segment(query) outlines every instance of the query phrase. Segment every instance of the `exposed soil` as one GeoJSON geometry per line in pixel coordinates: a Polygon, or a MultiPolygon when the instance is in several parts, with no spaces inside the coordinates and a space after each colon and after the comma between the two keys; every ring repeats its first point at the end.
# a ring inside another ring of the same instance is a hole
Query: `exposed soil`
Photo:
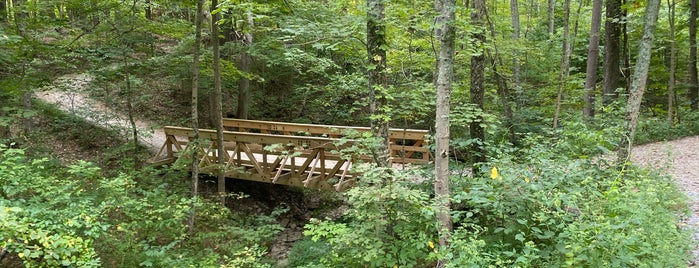
{"type": "MultiPolygon", "coordinates": [[[[53,86],[35,94],[36,97],[48,103],[54,104],[60,109],[72,113],[85,119],[97,125],[107,128],[116,130],[124,134],[123,137],[130,137],[131,127],[128,116],[108,108],[104,103],[89,98],[85,91],[94,77],[86,73],[81,74],[70,74],[62,76],[55,80],[53,86]]],[[[134,119],[138,132],[140,142],[145,145],[153,151],[157,151],[165,141],[165,135],[161,128],[153,127],[156,125],[141,119],[134,119]]]]}

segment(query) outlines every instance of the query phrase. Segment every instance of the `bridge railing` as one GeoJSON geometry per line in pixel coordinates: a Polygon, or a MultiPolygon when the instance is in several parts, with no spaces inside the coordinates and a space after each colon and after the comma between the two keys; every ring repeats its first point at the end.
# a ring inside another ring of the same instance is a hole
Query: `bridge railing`
{"type": "MultiPolygon", "coordinates": [[[[354,161],[342,158],[337,151],[354,145],[354,141],[348,141],[340,145],[337,144],[338,139],[322,137],[316,137],[285,135],[274,135],[258,133],[224,131],[223,136],[225,152],[223,156],[225,164],[224,168],[227,177],[256,181],[328,190],[332,189],[340,191],[354,184],[354,177],[349,171],[354,161]],[[271,149],[264,146],[276,145],[271,149]]],[[[192,128],[174,127],[164,127],[166,141],[152,160],[155,165],[171,163],[186,151],[194,135],[192,128]]],[[[199,146],[200,166],[202,172],[214,174],[219,156],[216,149],[216,130],[200,129],[199,136],[203,146],[199,146]]]]}
{"type": "MultiPolygon", "coordinates": [[[[332,138],[339,138],[345,136],[349,131],[364,132],[371,132],[371,129],[367,127],[359,127],[328,125],[305,124],[236,119],[225,118],[223,121],[224,128],[235,131],[244,132],[251,132],[267,134],[277,134],[284,135],[325,137],[332,138]]],[[[389,138],[391,155],[393,163],[407,164],[408,163],[427,164],[431,159],[427,138],[430,132],[426,130],[406,129],[393,128],[389,130],[389,138]]]]}

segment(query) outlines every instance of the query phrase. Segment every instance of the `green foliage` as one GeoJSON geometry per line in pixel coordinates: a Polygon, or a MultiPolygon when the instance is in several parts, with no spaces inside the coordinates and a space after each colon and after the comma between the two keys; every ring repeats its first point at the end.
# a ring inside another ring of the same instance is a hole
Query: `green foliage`
{"type": "Polygon", "coordinates": [[[448,248],[431,247],[436,244],[436,220],[430,199],[431,189],[423,189],[402,174],[375,168],[363,167],[361,185],[347,192],[348,207],[341,219],[312,220],[306,227],[306,239],[297,243],[289,257],[296,267],[317,267],[340,266],[355,267],[430,266],[438,260],[447,260],[447,267],[679,267],[686,264],[691,243],[691,231],[678,223],[688,211],[686,198],[670,177],[660,173],[634,168],[621,172],[598,157],[613,147],[618,128],[594,130],[582,123],[569,123],[551,136],[558,138],[551,143],[548,137],[531,137],[525,141],[525,150],[512,153],[506,149],[491,149],[495,156],[489,164],[490,174],[488,178],[452,177],[454,231],[448,248]]]}
{"type": "Polygon", "coordinates": [[[22,150],[8,148],[0,144],[0,182],[3,186],[0,192],[0,215],[2,226],[0,230],[0,246],[15,254],[29,267],[75,266],[98,267],[101,263],[93,247],[94,241],[102,237],[110,225],[99,218],[104,211],[97,199],[88,195],[84,191],[93,180],[95,169],[85,163],[72,166],[65,175],[70,174],[80,177],[83,181],[66,180],[49,172],[46,159],[32,160],[26,158],[22,150]]]}
{"type": "MultiPolygon", "coordinates": [[[[597,128],[584,123],[580,121],[573,121],[567,123],[553,133],[554,142],[544,153],[549,154],[549,157],[559,157],[586,158],[612,152],[610,151],[615,149],[620,138],[622,131],[620,126],[615,126],[604,128],[597,128]]],[[[546,140],[538,140],[534,139],[525,141],[534,149],[527,153],[532,154],[537,150],[540,150],[540,144],[546,144],[546,140]]],[[[546,139],[546,135],[542,138],[546,139]]]]}
{"type": "Polygon", "coordinates": [[[6,148],[0,146],[0,226],[0,247],[17,256],[28,267],[45,267],[68,266],[93,267],[107,266],[120,267],[181,267],[186,266],[209,267],[269,267],[263,260],[268,245],[282,229],[276,222],[276,218],[288,210],[281,207],[269,215],[245,216],[236,214],[207,200],[197,199],[194,204],[197,212],[195,233],[188,235],[186,225],[192,203],[187,190],[180,187],[180,173],[149,170],[131,174],[123,173],[113,177],[103,177],[101,169],[89,163],[81,161],[65,169],[44,159],[34,160],[27,158],[22,150],[6,148]]]}
{"type": "Polygon", "coordinates": [[[683,113],[681,119],[681,124],[670,123],[663,117],[647,117],[639,120],[638,129],[636,134],[634,143],[641,144],[658,141],[670,140],[699,134],[699,112],[683,113]]]}
{"type": "Polygon", "coordinates": [[[303,265],[312,266],[321,265],[327,267],[363,267],[424,266],[426,258],[431,251],[429,244],[435,241],[436,230],[433,221],[433,212],[428,194],[419,190],[413,189],[408,174],[377,168],[366,169],[361,181],[362,186],[351,189],[347,193],[349,208],[340,222],[328,220],[312,220],[306,227],[304,234],[317,244],[305,245],[309,248],[315,247],[324,248],[329,247],[328,252],[320,258],[313,260],[302,255],[290,257],[296,261],[307,260],[303,265]]]}
{"type": "Polygon", "coordinates": [[[320,240],[314,241],[311,237],[306,237],[301,240],[295,242],[289,253],[288,259],[289,259],[289,267],[323,267],[320,263],[320,259],[328,253],[331,249],[331,245],[324,240],[320,240]]]}
{"type": "Polygon", "coordinates": [[[452,267],[497,266],[520,267],[630,267],[676,267],[685,265],[691,239],[689,231],[678,226],[679,218],[687,209],[684,196],[669,176],[636,169],[622,173],[613,168],[606,168],[590,160],[571,160],[567,157],[555,158],[543,152],[549,149],[541,147],[532,151],[525,164],[519,164],[503,158],[497,163],[499,171],[494,171],[490,178],[476,178],[456,181],[454,201],[458,204],[454,223],[459,226],[452,237],[452,246],[439,254],[448,258],[452,267]]]}

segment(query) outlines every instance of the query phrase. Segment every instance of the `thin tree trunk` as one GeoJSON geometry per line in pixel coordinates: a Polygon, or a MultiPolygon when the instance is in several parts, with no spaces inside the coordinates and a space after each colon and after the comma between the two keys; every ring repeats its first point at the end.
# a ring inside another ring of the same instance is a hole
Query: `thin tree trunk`
{"type": "MultiPolygon", "coordinates": [[[[243,119],[249,119],[250,95],[250,79],[246,77],[242,77],[238,82],[238,97],[237,114],[238,118],[243,119]]],[[[252,29],[254,28],[254,21],[252,12],[247,12],[248,30],[244,37],[243,42],[249,49],[253,42],[254,37],[252,33],[252,29]]],[[[249,74],[251,70],[252,60],[251,55],[247,52],[242,52],[240,56],[241,71],[247,74],[249,74]]]]}
{"type": "Polygon", "coordinates": [[[124,71],[126,88],[127,98],[127,116],[131,127],[132,133],[133,150],[133,154],[134,168],[137,168],[140,162],[137,157],[138,153],[138,135],[137,128],[134,117],[133,106],[133,90],[131,85],[130,74],[129,72],[130,68],[128,62],[128,55],[126,51],[124,51],[122,57],[123,55],[124,71]]]}
{"type": "Polygon", "coordinates": [[[558,93],[557,95],[556,104],[553,122],[553,128],[557,129],[560,111],[564,88],[566,86],[569,73],[570,59],[571,49],[569,28],[570,6],[570,0],[565,0],[564,7],[565,12],[564,19],[564,24],[563,45],[561,61],[559,73],[558,93]]]}
{"type": "MultiPolygon", "coordinates": [[[[520,33],[520,22],[519,15],[518,0],[510,0],[511,16],[513,32],[512,37],[516,46],[514,50],[513,71],[513,81],[515,93],[517,95],[517,99],[519,100],[523,99],[523,94],[520,82],[521,72],[520,59],[519,61],[520,52],[518,48],[520,44],[519,45],[520,33]]],[[[494,36],[493,26],[491,21],[491,32],[494,36]]],[[[498,54],[496,50],[496,56],[499,57],[499,52],[498,54]]],[[[516,102],[520,104],[520,101],[516,102]]]]}
{"type": "Polygon", "coordinates": [[[668,114],[667,116],[668,124],[673,125],[674,123],[674,110],[673,110],[675,94],[675,82],[676,60],[675,28],[675,0],[668,0],[668,16],[670,32],[670,56],[669,69],[668,92],[668,114]]]}
{"type": "MultiPolygon", "coordinates": [[[[498,65],[503,66],[503,61],[500,55],[496,42],[492,43],[494,54],[488,53],[488,57],[490,60],[493,72],[494,72],[497,84],[497,92],[503,106],[503,114],[505,118],[504,124],[507,129],[509,142],[515,145],[517,144],[516,133],[514,126],[514,120],[512,108],[510,104],[510,91],[507,84],[507,79],[502,73],[498,71],[498,65]]],[[[496,30],[486,8],[484,12],[489,27],[492,40],[496,40],[496,30]]]]}
{"type": "Polygon", "coordinates": [[[604,59],[602,91],[603,91],[603,105],[608,105],[614,100],[617,95],[616,91],[619,86],[619,81],[621,74],[620,65],[621,45],[621,24],[622,17],[621,0],[606,0],[605,38],[604,47],[604,59]]]}
{"type": "Polygon", "coordinates": [[[550,38],[554,33],[555,27],[554,29],[555,11],[555,0],[548,0],[548,33],[550,38]]]}
{"type": "Polygon", "coordinates": [[[217,147],[217,160],[218,166],[217,170],[218,178],[218,192],[221,204],[225,206],[226,202],[225,172],[223,168],[225,163],[227,154],[224,148],[223,139],[222,112],[221,80],[220,65],[220,55],[218,33],[218,24],[220,13],[214,12],[218,5],[218,0],[212,0],[211,3],[212,18],[211,27],[212,42],[213,62],[214,90],[213,93],[214,105],[213,118],[215,118],[215,124],[217,135],[216,145],[217,147]]]}
{"type": "Polygon", "coordinates": [[[203,11],[204,0],[197,0],[197,9],[195,35],[195,42],[193,54],[192,75],[192,88],[191,107],[192,127],[194,135],[192,143],[190,145],[192,149],[192,174],[191,178],[192,188],[192,202],[190,205],[190,213],[188,219],[188,231],[191,236],[194,231],[194,220],[196,213],[196,200],[198,196],[199,156],[199,123],[198,106],[199,74],[199,56],[201,47],[203,11]]]}
{"type": "Polygon", "coordinates": [[[127,98],[127,110],[128,118],[131,128],[132,132],[133,150],[133,154],[134,168],[138,169],[140,165],[140,161],[137,156],[139,152],[138,137],[137,125],[136,125],[134,116],[133,99],[133,92],[131,92],[129,83],[130,77],[129,79],[127,73],[127,91],[129,91],[127,98]]]}
{"type": "MultiPolygon", "coordinates": [[[[32,91],[28,88],[26,88],[24,93],[23,94],[23,108],[26,113],[30,113],[33,109],[32,104],[32,91]]],[[[29,135],[32,131],[33,127],[33,121],[31,116],[25,116],[23,117],[24,127],[24,133],[25,135],[29,135]]]]}
{"type": "Polygon", "coordinates": [[[597,72],[599,44],[599,37],[601,24],[602,0],[593,0],[593,4],[590,35],[586,71],[586,75],[584,91],[585,105],[584,104],[583,117],[587,122],[591,122],[595,115],[595,94],[597,78],[597,72]]]}
{"type": "Polygon", "coordinates": [[[152,12],[152,5],[151,0],[145,0],[145,17],[147,20],[151,20],[153,19],[152,12]]]}
{"type": "MultiPolygon", "coordinates": [[[[631,68],[632,70],[630,51],[629,46],[628,27],[628,23],[623,23],[622,30],[622,54],[624,65],[622,70],[623,78],[624,76],[623,92],[629,92],[629,88],[631,83],[631,68]]],[[[622,16],[626,18],[627,14],[626,9],[622,9],[622,16]]],[[[626,4],[625,0],[622,1],[622,6],[626,4]]]]}
{"type": "Polygon", "coordinates": [[[655,29],[658,17],[660,0],[649,0],[646,9],[646,13],[644,17],[644,24],[643,35],[639,45],[638,53],[631,86],[627,103],[624,127],[618,153],[618,163],[623,164],[627,163],[633,142],[640,110],[641,103],[645,88],[649,69],[655,29]]]}
{"type": "Polygon", "coordinates": [[[585,1],[579,1],[578,3],[578,7],[576,11],[576,14],[574,22],[573,32],[569,39],[570,44],[571,48],[570,47],[571,55],[574,50],[576,44],[579,25],[581,14],[583,3],[585,1]]]}
{"type": "MultiPolygon", "coordinates": [[[[449,244],[449,240],[453,227],[450,213],[449,164],[449,145],[450,135],[449,126],[450,100],[453,77],[455,37],[456,30],[454,26],[455,18],[456,0],[436,0],[435,7],[439,14],[435,21],[435,39],[440,40],[440,47],[438,60],[437,77],[437,97],[435,125],[435,196],[438,206],[439,238],[440,246],[446,248],[449,244]]],[[[439,260],[442,265],[444,260],[439,260]]]]}
{"type": "Polygon", "coordinates": [[[0,22],[4,22],[7,21],[8,15],[7,9],[8,9],[7,3],[6,0],[0,0],[0,22]]]}
{"type": "Polygon", "coordinates": [[[697,0],[690,0],[690,5],[689,34],[689,42],[690,46],[689,59],[689,97],[691,105],[691,110],[697,110],[699,107],[699,80],[697,70],[697,39],[696,35],[697,29],[696,22],[698,13],[697,4],[697,0]]]}
{"type": "MultiPolygon", "coordinates": [[[[476,31],[471,37],[476,43],[475,47],[479,48],[480,53],[471,57],[470,86],[470,103],[480,111],[484,111],[484,91],[485,53],[485,49],[486,35],[481,31],[476,31]]],[[[471,155],[472,172],[474,176],[480,175],[480,164],[485,163],[485,152],[483,147],[485,142],[485,130],[483,126],[483,117],[480,115],[476,115],[474,120],[470,124],[470,138],[477,141],[472,143],[470,151],[471,155]]],[[[485,0],[474,0],[472,3],[473,7],[473,11],[471,15],[471,21],[474,26],[480,28],[484,28],[485,14],[486,5],[485,0]]]]}
{"type": "Polygon", "coordinates": [[[371,128],[374,136],[380,139],[377,145],[372,147],[372,153],[375,163],[380,167],[386,167],[390,166],[390,160],[388,131],[390,118],[382,111],[386,103],[387,99],[385,95],[388,85],[386,70],[386,45],[387,47],[386,34],[384,0],[367,0],[367,52],[369,64],[368,77],[371,119],[371,128]]]}

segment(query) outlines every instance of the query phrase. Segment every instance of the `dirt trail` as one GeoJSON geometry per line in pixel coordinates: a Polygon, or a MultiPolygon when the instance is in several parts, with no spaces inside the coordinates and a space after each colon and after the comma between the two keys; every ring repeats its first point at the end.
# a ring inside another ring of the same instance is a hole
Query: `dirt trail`
{"type": "MultiPolygon", "coordinates": [[[[117,130],[121,132],[124,137],[131,137],[131,126],[127,116],[123,114],[110,109],[100,102],[89,98],[86,91],[93,77],[85,72],[81,74],[71,74],[62,76],[56,79],[51,87],[39,92],[35,93],[35,97],[49,103],[57,105],[59,109],[72,113],[100,126],[117,130]]],[[[153,123],[141,120],[134,120],[138,130],[140,142],[148,147],[155,153],[165,141],[165,135],[161,128],[155,128],[153,123]]]]}
{"type": "MultiPolygon", "coordinates": [[[[659,142],[637,146],[632,149],[632,162],[638,165],[645,166],[657,169],[666,169],[675,177],[678,187],[685,191],[689,199],[689,203],[692,214],[685,222],[689,228],[695,229],[694,239],[699,242],[699,206],[699,136],[694,136],[666,142],[659,142]]],[[[699,248],[694,248],[694,259],[692,262],[692,267],[699,263],[699,248]]]]}

